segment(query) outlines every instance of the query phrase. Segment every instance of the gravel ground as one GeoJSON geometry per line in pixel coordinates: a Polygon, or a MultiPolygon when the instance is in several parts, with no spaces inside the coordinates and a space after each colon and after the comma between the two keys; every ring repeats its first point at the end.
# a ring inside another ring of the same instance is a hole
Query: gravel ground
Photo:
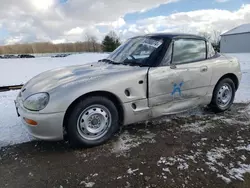
{"type": "Polygon", "coordinates": [[[2,148],[0,154],[0,187],[22,188],[56,187],[54,188],[77,187],[123,187],[127,188],[132,187],[172,187],[170,188],[183,187],[197,188],[206,187],[226,187],[245,188],[250,187],[250,156],[250,106],[246,104],[234,104],[230,111],[223,113],[215,114],[206,109],[198,109],[176,116],[166,117],[134,125],[124,127],[119,134],[114,137],[111,141],[101,146],[88,149],[71,149],[66,142],[41,142],[35,141],[23,144],[2,148]]]}

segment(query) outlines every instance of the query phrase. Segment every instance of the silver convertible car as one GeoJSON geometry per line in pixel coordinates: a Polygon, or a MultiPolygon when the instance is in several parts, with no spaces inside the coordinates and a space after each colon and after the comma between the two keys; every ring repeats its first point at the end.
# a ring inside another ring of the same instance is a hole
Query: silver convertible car
{"type": "Polygon", "coordinates": [[[221,112],[229,109],[232,104],[242,76],[238,60],[215,52],[212,46],[206,39],[195,35],[166,33],[164,34],[153,34],[134,37],[129,39],[106,58],[94,63],[89,63],[84,65],[59,68],[39,74],[24,85],[15,101],[17,112],[29,131],[34,137],[45,140],[60,140],[67,138],[72,146],[81,146],[90,147],[99,145],[110,139],[120,126],[147,120],[151,118],[182,112],[201,105],[209,105],[215,112],[221,112]]]}

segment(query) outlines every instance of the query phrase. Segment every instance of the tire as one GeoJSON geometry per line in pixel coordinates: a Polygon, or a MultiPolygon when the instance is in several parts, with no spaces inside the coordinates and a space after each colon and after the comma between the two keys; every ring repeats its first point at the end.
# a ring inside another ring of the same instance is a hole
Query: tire
{"type": "Polygon", "coordinates": [[[89,97],[77,103],[71,112],[67,124],[67,129],[69,142],[72,147],[82,147],[80,146],[88,147],[92,147],[100,145],[104,143],[112,137],[119,128],[119,116],[118,111],[116,107],[112,101],[104,97],[96,96],[92,96],[94,97],[89,97]]]}
{"type": "Polygon", "coordinates": [[[213,93],[212,101],[210,105],[210,106],[214,112],[223,112],[229,109],[233,103],[235,96],[235,85],[233,81],[229,78],[225,78],[220,81],[219,82],[216,86],[213,93]]]}

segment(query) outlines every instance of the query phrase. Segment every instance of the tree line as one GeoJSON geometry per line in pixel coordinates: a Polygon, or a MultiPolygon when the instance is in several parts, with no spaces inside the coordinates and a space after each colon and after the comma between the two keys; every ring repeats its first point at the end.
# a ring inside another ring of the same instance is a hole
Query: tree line
{"type": "Polygon", "coordinates": [[[97,43],[80,42],[72,43],[67,43],[55,44],[48,42],[41,42],[37,43],[23,44],[18,44],[2,46],[0,48],[0,54],[25,54],[44,53],[55,53],[74,52],[98,52],[102,51],[101,49],[101,45],[97,43]]]}
{"type": "MultiPolygon", "coordinates": [[[[23,54],[46,53],[57,53],[80,52],[111,52],[113,51],[121,44],[120,39],[117,34],[113,31],[112,31],[106,35],[101,43],[97,41],[97,38],[93,36],[87,34],[84,42],[66,43],[55,44],[48,42],[41,42],[25,44],[16,44],[12,45],[0,46],[0,54],[23,54]]],[[[216,51],[220,52],[220,36],[221,32],[217,31],[213,31],[212,33],[202,32],[198,34],[202,36],[212,43],[216,51]]]]}
{"type": "Polygon", "coordinates": [[[90,35],[86,35],[85,39],[86,40],[82,42],[66,43],[54,44],[50,42],[40,42],[24,44],[16,44],[10,45],[0,46],[0,54],[25,54],[46,53],[58,53],[79,52],[111,52],[117,48],[120,44],[120,40],[116,33],[112,31],[104,37],[102,43],[99,43],[96,38],[96,37],[90,35]]]}

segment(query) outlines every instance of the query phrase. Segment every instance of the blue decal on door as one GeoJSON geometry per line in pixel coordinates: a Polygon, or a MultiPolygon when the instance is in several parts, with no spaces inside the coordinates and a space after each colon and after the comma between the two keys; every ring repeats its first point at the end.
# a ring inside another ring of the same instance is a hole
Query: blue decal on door
{"type": "Polygon", "coordinates": [[[175,83],[173,86],[173,90],[171,94],[173,96],[177,91],[179,94],[180,97],[182,93],[181,92],[181,87],[185,84],[182,82],[178,84],[175,83]]]}

